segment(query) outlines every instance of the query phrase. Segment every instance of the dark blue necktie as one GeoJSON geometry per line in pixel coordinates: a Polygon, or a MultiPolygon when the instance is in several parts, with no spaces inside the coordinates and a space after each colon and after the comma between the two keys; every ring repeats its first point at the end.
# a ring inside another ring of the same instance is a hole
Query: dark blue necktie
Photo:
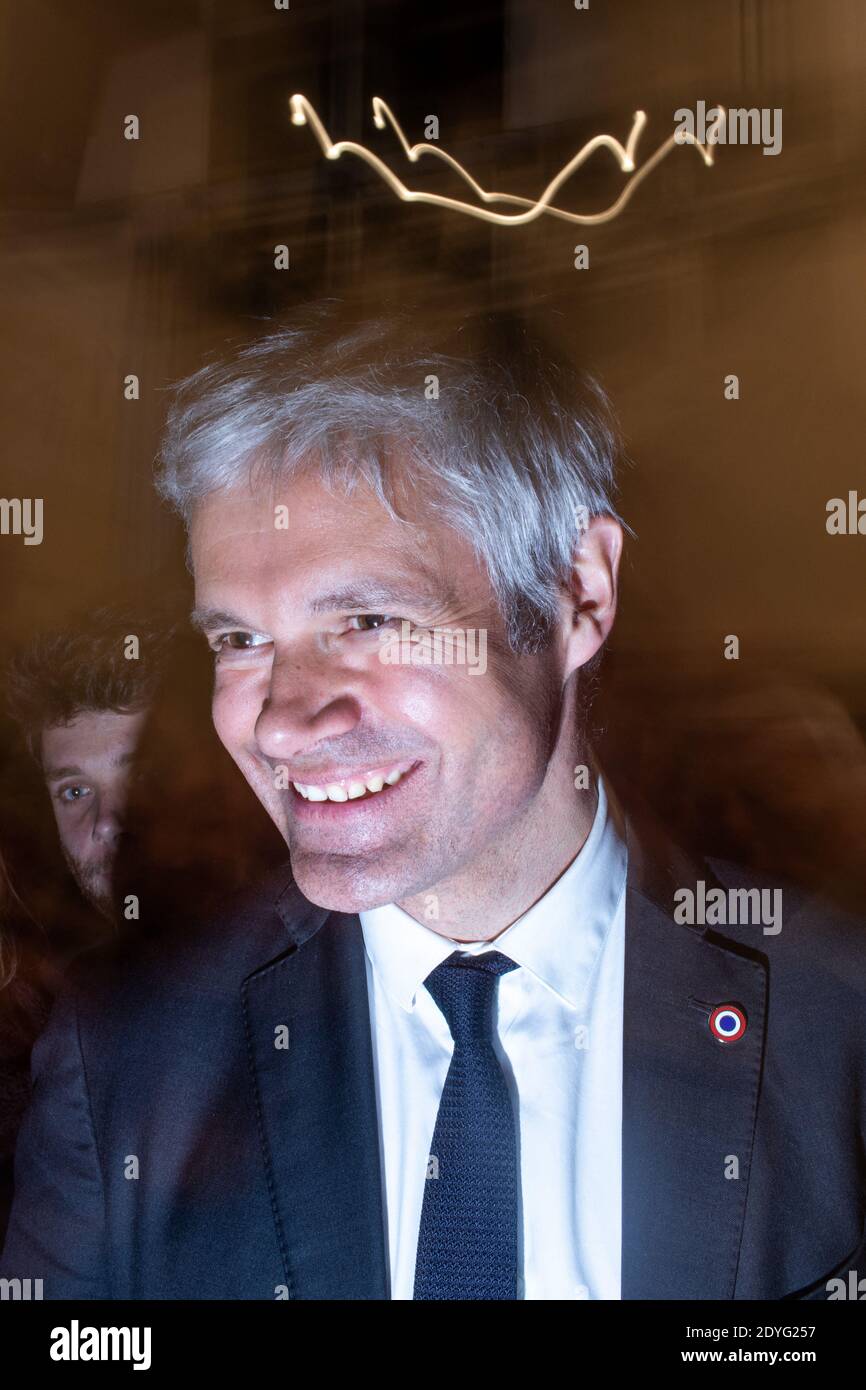
{"type": "Polygon", "coordinates": [[[416,1260],[414,1294],[415,1300],[515,1300],[517,1296],[518,1173],[515,1119],[506,1080],[493,1047],[494,1009],[498,977],[518,967],[498,951],[475,955],[452,954],[426,977],[425,985],[447,1021],[455,1046],[440,1101],[425,1184],[416,1260]]]}

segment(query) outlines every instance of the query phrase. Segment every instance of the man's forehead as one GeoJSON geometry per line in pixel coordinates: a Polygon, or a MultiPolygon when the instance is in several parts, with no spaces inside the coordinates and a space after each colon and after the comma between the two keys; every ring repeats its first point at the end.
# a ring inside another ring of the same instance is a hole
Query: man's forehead
{"type": "Polygon", "coordinates": [[[92,735],[98,736],[113,735],[119,738],[134,736],[148,714],[147,708],[132,709],[94,708],[79,710],[66,723],[46,725],[43,735],[50,736],[57,741],[92,735]]]}
{"type": "MultiPolygon", "coordinates": [[[[191,532],[215,540],[248,532],[292,531],[327,533],[358,522],[382,532],[395,532],[408,529],[392,516],[371,487],[361,482],[349,493],[340,487],[329,488],[319,479],[306,473],[285,480],[251,481],[244,485],[208,493],[194,503],[191,532]]],[[[400,509],[413,524],[421,521],[420,512],[400,509]]]]}
{"type": "Polygon", "coordinates": [[[61,765],[73,764],[77,766],[82,758],[104,757],[111,762],[128,761],[140,735],[147,711],[86,710],[81,712],[66,724],[48,726],[42,731],[41,742],[46,775],[60,775],[61,765]]]}
{"type": "Polygon", "coordinates": [[[471,550],[448,526],[394,519],[373,495],[334,497],[320,486],[305,486],[302,480],[286,489],[257,493],[212,494],[196,506],[191,532],[191,547],[198,605],[211,602],[210,590],[228,580],[234,588],[294,589],[310,614],[359,606],[375,597],[414,599],[445,605],[458,595],[455,580],[461,569],[459,551],[465,550],[470,569],[475,567],[471,550]]]}

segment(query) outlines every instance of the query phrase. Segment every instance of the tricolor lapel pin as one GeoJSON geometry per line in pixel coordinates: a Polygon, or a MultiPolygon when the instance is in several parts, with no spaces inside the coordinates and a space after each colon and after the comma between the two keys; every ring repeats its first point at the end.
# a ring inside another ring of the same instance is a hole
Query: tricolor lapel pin
{"type": "Polygon", "coordinates": [[[723,1045],[738,1041],[744,1036],[747,1026],[747,1019],[743,1010],[735,1004],[726,1003],[713,1008],[709,1016],[709,1028],[714,1038],[723,1045]]]}

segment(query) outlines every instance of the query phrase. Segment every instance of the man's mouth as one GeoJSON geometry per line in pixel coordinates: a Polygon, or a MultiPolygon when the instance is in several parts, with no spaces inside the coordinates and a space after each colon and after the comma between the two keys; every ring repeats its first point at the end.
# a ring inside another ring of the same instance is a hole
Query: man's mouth
{"type": "Polygon", "coordinates": [[[407,760],[351,772],[344,776],[329,775],[316,782],[292,780],[291,784],[297,797],[305,802],[325,802],[342,803],[366,801],[385,796],[420,765],[417,761],[407,760]]]}

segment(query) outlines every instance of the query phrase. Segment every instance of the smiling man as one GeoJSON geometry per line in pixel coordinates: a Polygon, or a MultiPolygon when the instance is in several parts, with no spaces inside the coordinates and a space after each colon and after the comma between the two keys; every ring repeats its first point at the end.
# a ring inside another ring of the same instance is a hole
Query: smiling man
{"type": "Polygon", "coordinates": [[[23,1132],[3,1274],[44,1278],[45,1297],[454,1300],[826,1297],[830,1279],[864,1258],[863,1130],[864,960],[855,925],[787,890],[781,933],[718,905],[750,902],[754,882],[729,865],[692,864],[658,833],[625,815],[597,767],[587,740],[587,709],[599,658],[615,616],[622,530],[613,502],[616,435],[602,394],[516,319],[490,314],[446,332],[417,317],[356,321],[329,302],[183,383],[169,418],[160,488],[188,523],[196,593],[193,619],[215,654],[213,717],[218,734],[286,841],[292,865],[200,927],[157,931],[81,967],[58,1008],[35,1061],[42,1085],[23,1132]],[[828,1020],[819,1063],[801,1022],[810,1009],[828,1020]],[[484,635],[484,671],[467,661],[468,634],[484,635]],[[678,909],[685,900],[713,906],[695,922],[678,909]]]}
{"type": "Polygon", "coordinates": [[[570,590],[561,595],[554,637],[541,653],[512,653],[491,585],[468,539],[433,525],[421,499],[401,500],[401,520],[392,519],[369,487],[336,497],[314,476],[208,496],[195,508],[190,539],[197,587],[195,618],[216,653],[214,727],[289,844],[296,883],[312,902],[351,913],[397,900],[410,917],[423,921],[431,892],[438,900],[437,931],[460,940],[493,938],[544,893],[574,858],[592,824],[594,794],[575,795],[574,768],[582,755],[572,675],[597,653],[613,621],[622,530],[611,516],[597,516],[583,536],[570,590]],[[385,661],[382,633],[408,622],[413,631],[477,630],[487,635],[490,668],[479,682],[468,665],[385,661]],[[288,508],[288,529],[274,526],[281,504],[288,508]]]}

